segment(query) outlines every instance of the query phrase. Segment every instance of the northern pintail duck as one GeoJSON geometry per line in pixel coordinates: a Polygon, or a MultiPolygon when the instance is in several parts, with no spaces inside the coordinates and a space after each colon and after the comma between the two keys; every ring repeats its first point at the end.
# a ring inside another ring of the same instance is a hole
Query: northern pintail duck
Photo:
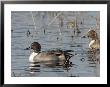
{"type": "Polygon", "coordinates": [[[73,55],[66,52],[59,50],[61,51],[53,51],[41,52],[41,45],[37,42],[33,42],[31,45],[31,49],[33,49],[33,51],[30,56],[29,58],[29,62],[33,63],[34,62],[49,62],[49,61],[53,63],[58,63],[61,61],[63,62],[61,64],[63,65],[66,61],[67,60],[71,57],[73,56],[73,55]]]}
{"type": "Polygon", "coordinates": [[[99,56],[100,52],[100,41],[97,34],[95,30],[89,30],[88,35],[89,38],[90,36],[91,40],[89,44],[90,52],[92,52],[93,56],[92,54],[92,59],[96,64],[96,62],[100,63],[100,59],[99,61],[100,55],[99,56]]]}
{"type": "Polygon", "coordinates": [[[89,30],[87,35],[88,35],[89,38],[91,38],[91,40],[89,44],[89,48],[92,49],[96,49],[94,50],[100,49],[100,41],[97,34],[95,30],[89,30]]]}

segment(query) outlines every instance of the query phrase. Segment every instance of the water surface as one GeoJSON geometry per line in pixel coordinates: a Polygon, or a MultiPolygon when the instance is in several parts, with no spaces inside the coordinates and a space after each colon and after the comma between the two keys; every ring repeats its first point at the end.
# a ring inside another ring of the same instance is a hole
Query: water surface
{"type": "MultiPolygon", "coordinates": [[[[68,12],[41,12],[17,11],[12,11],[11,14],[11,73],[12,77],[18,76],[19,77],[32,77],[30,76],[37,77],[95,77],[100,76],[100,71],[99,73],[100,68],[100,64],[98,63],[93,63],[95,62],[91,60],[91,51],[88,55],[89,48],[88,45],[90,40],[87,37],[83,38],[83,37],[91,27],[98,27],[96,30],[98,34],[98,36],[100,35],[99,31],[100,31],[97,21],[100,16],[99,12],[94,11],[80,12],[68,12]],[[72,50],[74,52],[70,52],[74,55],[70,60],[70,61],[72,64],[72,65],[66,68],[65,68],[61,66],[52,67],[48,67],[42,64],[37,63],[34,71],[33,69],[34,72],[31,71],[29,67],[30,63],[29,62],[29,55],[31,54],[31,50],[28,49],[33,41],[39,42],[41,44],[42,48],[41,50],[44,51],[56,49],[68,50],[72,50]],[[73,22],[71,21],[77,21],[77,28],[78,28],[80,32],[78,34],[76,30],[74,31],[75,28],[73,28],[67,27],[69,22],[73,22]],[[57,17],[55,16],[60,15],[57,17]]],[[[100,54],[96,55],[99,57],[100,54]]]]}

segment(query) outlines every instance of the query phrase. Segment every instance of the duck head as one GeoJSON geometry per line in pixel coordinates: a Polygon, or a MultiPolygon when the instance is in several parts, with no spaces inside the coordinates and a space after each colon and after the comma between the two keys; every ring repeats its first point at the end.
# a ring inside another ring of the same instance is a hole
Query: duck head
{"type": "Polygon", "coordinates": [[[37,42],[33,42],[31,45],[31,49],[33,49],[33,51],[37,53],[41,51],[41,45],[37,42]]]}
{"type": "Polygon", "coordinates": [[[88,37],[93,39],[97,39],[98,38],[97,34],[95,30],[89,30],[87,34],[88,37]]]}

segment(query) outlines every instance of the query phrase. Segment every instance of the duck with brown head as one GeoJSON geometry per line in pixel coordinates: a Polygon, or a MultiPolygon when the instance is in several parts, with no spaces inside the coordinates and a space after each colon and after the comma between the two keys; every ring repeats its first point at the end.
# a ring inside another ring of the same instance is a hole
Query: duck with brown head
{"type": "Polygon", "coordinates": [[[92,39],[91,40],[89,44],[89,48],[92,49],[97,49],[95,50],[100,49],[100,39],[99,41],[98,36],[95,30],[89,30],[87,34],[88,37],[92,39]]]}
{"type": "Polygon", "coordinates": [[[33,42],[31,45],[31,50],[32,48],[35,53],[36,51],[36,53],[41,51],[41,45],[37,42],[33,42]]]}
{"type": "Polygon", "coordinates": [[[99,40],[97,32],[95,30],[91,29],[92,30],[89,30],[87,34],[90,39],[91,37],[91,40],[89,44],[90,52],[93,54],[92,59],[94,62],[96,61],[100,63],[99,59],[100,57],[99,58],[100,54],[100,40],[99,40]]]}
{"type": "Polygon", "coordinates": [[[52,64],[56,64],[60,63],[60,65],[63,65],[65,62],[67,58],[66,59],[67,55],[66,56],[65,52],[61,51],[53,51],[41,52],[41,45],[37,42],[33,42],[31,45],[31,49],[33,49],[33,52],[31,54],[29,58],[29,62],[33,63],[35,62],[39,62],[43,63],[41,62],[46,63],[47,62],[52,64]]]}

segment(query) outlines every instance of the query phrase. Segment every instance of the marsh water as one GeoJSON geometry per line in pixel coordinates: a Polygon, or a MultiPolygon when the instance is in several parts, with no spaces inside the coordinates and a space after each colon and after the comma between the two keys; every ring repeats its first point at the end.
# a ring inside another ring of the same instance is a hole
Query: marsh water
{"type": "MultiPolygon", "coordinates": [[[[58,12],[54,11],[54,12],[49,11],[51,12],[43,11],[45,12],[39,11],[34,12],[26,11],[12,11],[11,14],[11,76],[14,77],[62,77],[95,77],[100,76],[100,63],[95,62],[91,60],[91,56],[93,56],[94,55],[90,52],[89,45],[90,40],[86,35],[87,31],[91,28],[95,28],[98,34],[98,38],[100,35],[100,31],[99,26],[100,13],[95,11],[79,11],[75,12],[73,11],[58,12]],[[49,67],[39,63],[38,62],[34,68],[33,73],[30,69],[29,57],[32,51],[30,50],[30,46],[32,42],[39,42],[42,46],[41,50],[43,51],[60,49],[63,50],[71,50],[70,54],[75,55],[71,57],[69,61],[70,61],[71,65],[66,67],[61,66],[49,67]]],[[[98,53],[97,57],[100,57],[98,53]]]]}

